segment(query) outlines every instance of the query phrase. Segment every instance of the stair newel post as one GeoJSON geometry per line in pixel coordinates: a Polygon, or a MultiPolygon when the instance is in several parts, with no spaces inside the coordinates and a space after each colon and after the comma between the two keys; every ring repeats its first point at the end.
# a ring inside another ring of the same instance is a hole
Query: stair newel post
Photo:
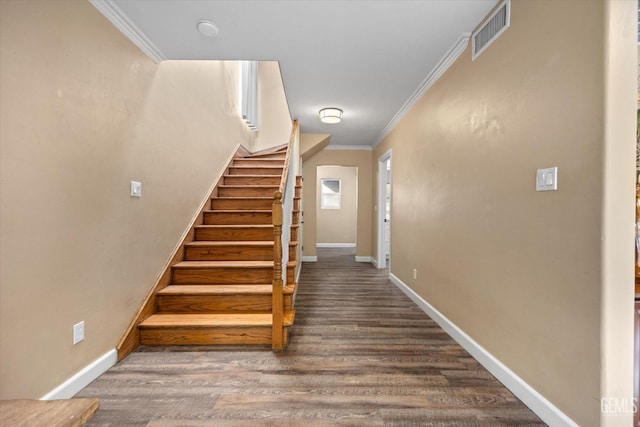
{"type": "Polygon", "coordinates": [[[274,262],[273,279],[272,302],[272,349],[283,349],[283,325],[284,319],[283,296],[282,249],[283,201],[282,202],[283,194],[281,191],[276,191],[274,195],[273,211],[274,245],[274,262]]]}

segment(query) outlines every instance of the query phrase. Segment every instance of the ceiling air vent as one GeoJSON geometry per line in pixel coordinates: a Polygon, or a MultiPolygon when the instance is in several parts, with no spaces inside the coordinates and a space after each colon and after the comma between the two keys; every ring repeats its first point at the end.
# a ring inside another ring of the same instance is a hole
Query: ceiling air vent
{"type": "Polygon", "coordinates": [[[480,28],[473,33],[472,38],[472,60],[474,60],[501,34],[510,26],[510,4],[509,0],[507,0],[502,3],[484,23],[480,28]]]}

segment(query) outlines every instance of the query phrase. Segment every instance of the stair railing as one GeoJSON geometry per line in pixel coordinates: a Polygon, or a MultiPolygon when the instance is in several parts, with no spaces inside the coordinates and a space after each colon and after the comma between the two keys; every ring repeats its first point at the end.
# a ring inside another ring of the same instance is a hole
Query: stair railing
{"type": "Polygon", "coordinates": [[[272,299],[272,349],[282,349],[284,345],[284,306],[283,289],[287,282],[287,266],[289,259],[289,247],[291,239],[291,231],[293,207],[295,191],[295,183],[296,171],[290,171],[292,158],[297,162],[298,138],[298,123],[294,120],[290,140],[286,152],[286,156],[281,181],[278,189],[274,194],[274,201],[272,207],[272,214],[274,233],[274,261],[272,299]]]}

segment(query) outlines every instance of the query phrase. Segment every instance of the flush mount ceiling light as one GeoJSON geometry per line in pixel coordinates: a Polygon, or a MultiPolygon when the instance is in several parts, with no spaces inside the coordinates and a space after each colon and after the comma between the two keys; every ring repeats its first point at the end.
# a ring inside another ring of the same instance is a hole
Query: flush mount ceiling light
{"type": "Polygon", "coordinates": [[[332,108],[324,108],[319,111],[320,119],[323,123],[332,124],[336,124],[341,122],[342,118],[343,110],[336,108],[330,107],[332,108]]]}
{"type": "Polygon", "coordinates": [[[217,36],[219,31],[218,28],[214,22],[208,21],[204,20],[206,21],[201,21],[197,24],[197,28],[200,33],[205,36],[208,37],[212,38],[217,36]]]}

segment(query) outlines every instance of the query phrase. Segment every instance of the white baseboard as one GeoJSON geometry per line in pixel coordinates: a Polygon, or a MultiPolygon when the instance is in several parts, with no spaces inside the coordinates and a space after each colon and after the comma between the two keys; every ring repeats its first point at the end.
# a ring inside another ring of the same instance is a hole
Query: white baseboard
{"type": "Polygon", "coordinates": [[[315,248],[354,248],[356,247],[356,243],[317,243],[315,248]]]}
{"type": "Polygon", "coordinates": [[[355,260],[356,262],[371,263],[372,259],[370,256],[355,256],[355,260]]]}
{"type": "Polygon", "coordinates": [[[302,256],[302,261],[305,262],[317,262],[317,256],[302,256]]]}
{"type": "Polygon", "coordinates": [[[546,423],[553,426],[579,427],[576,423],[496,358],[476,342],[441,313],[404,283],[398,277],[391,273],[390,280],[412,300],[480,363],[546,423]]]}
{"type": "Polygon", "coordinates": [[[91,363],[60,385],[50,392],[43,396],[40,400],[44,400],[67,399],[71,398],[89,384],[117,363],[117,353],[116,349],[112,349],[91,363]]]}
{"type": "Polygon", "coordinates": [[[297,273],[295,279],[295,283],[299,283],[299,279],[301,274],[302,269],[302,265],[301,264],[297,270],[297,273]]]}
{"type": "Polygon", "coordinates": [[[371,258],[371,263],[375,266],[373,267],[378,268],[378,263],[376,259],[372,257],[371,258]]]}

